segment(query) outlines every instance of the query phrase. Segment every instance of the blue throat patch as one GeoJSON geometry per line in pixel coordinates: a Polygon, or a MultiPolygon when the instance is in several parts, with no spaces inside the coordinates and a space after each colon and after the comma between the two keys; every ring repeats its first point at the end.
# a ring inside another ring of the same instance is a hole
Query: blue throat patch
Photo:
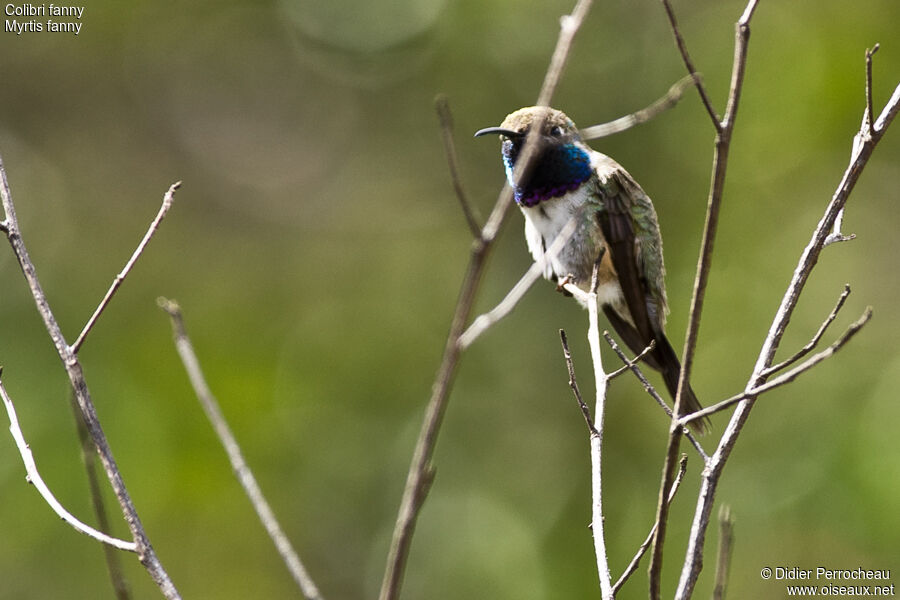
{"type": "Polygon", "coordinates": [[[564,195],[576,189],[592,175],[589,155],[573,143],[547,148],[532,169],[531,175],[523,185],[515,186],[513,182],[513,171],[520,148],[509,140],[503,144],[503,159],[508,180],[514,188],[515,200],[520,206],[533,207],[546,200],[564,195]]]}

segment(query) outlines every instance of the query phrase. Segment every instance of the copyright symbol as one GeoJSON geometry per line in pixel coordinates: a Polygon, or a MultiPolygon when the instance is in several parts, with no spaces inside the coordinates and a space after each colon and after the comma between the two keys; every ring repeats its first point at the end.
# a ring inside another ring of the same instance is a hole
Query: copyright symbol
{"type": "Polygon", "coordinates": [[[764,567],[761,571],[761,577],[766,580],[771,578],[772,574],[772,570],[768,567],[764,567]]]}

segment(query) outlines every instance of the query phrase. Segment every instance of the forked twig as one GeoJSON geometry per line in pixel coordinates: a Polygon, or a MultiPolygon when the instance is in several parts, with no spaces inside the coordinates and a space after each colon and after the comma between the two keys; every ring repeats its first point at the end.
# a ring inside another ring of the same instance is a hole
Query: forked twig
{"type": "Polygon", "coordinates": [[[857,321],[850,325],[846,331],[833,343],[826,349],[814,355],[799,365],[773,379],[769,380],[739,394],[693,413],[683,416],[678,420],[678,424],[685,425],[694,420],[706,417],[726,409],[744,400],[757,398],[763,394],[793,381],[801,374],[833,355],[842,347],[868,322],[872,315],[872,310],[870,306],[857,321]]]}
{"type": "Polygon", "coordinates": [[[763,371],[763,375],[767,377],[793,364],[805,356],[818,345],[828,328],[835,319],[845,302],[851,291],[850,285],[845,283],[845,287],[838,299],[835,306],[820,326],[816,333],[807,344],[790,357],[779,363],[768,368],[763,371]]]}
{"type": "Polygon", "coordinates": [[[133,538],[138,558],[163,595],[169,600],[180,600],[180,594],[155,552],[152,546],[114,458],[104,431],[99,421],[78,357],[67,342],[51,309],[21,235],[3,163],[0,158],[0,198],[6,216],[3,228],[32,294],[33,300],[66,371],[85,424],[101,460],[103,467],[133,538]]]}
{"type": "MultiPolygon", "coordinates": [[[[870,133],[864,123],[856,137],[861,141],[852,150],[849,164],[810,240],[800,257],[759,353],[753,372],[747,383],[747,390],[761,389],[766,379],[764,372],[769,368],[801,294],[835,222],[842,210],[875,148],[900,111],[900,85],[899,83],[874,124],[870,133]]],[[[739,403],[707,467],[702,474],[700,489],[681,574],[675,598],[681,600],[690,597],[700,572],[706,531],[710,521],[713,503],[721,474],[740,433],[755,403],[755,396],[750,396],[739,403]]]]}
{"type": "Polygon", "coordinates": [[[590,438],[592,503],[592,520],[591,525],[602,600],[613,600],[614,596],[605,541],[605,527],[602,504],[602,448],[606,400],[608,387],[608,379],[602,364],[598,318],[598,300],[597,295],[599,266],[603,256],[602,251],[595,261],[592,274],[590,292],[585,292],[574,283],[565,283],[563,287],[588,307],[589,319],[588,340],[591,353],[595,384],[595,406],[590,438]]]}
{"type": "Polygon", "coordinates": [[[245,492],[264,527],[303,595],[310,600],[322,600],[322,596],[278,522],[243,455],[238,443],[205,379],[198,359],[186,331],[181,310],[176,302],[160,298],[157,303],[170,316],[175,345],[196,395],[227,454],[235,475],[245,492]]]}

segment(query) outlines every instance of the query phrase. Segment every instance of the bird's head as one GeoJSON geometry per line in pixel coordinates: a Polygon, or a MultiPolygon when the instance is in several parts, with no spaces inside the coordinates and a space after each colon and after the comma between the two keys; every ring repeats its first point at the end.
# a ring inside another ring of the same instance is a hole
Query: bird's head
{"type": "Polygon", "coordinates": [[[562,195],[576,188],[589,178],[592,171],[588,149],[583,142],[576,126],[563,112],[551,108],[534,106],[520,109],[508,115],[499,126],[482,129],[475,133],[476,137],[491,134],[500,135],[502,142],[502,154],[508,180],[515,191],[517,204],[527,206],[533,206],[544,200],[562,195]],[[516,164],[532,129],[539,126],[541,130],[535,135],[536,153],[533,162],[524,180],[516,182],[515,177],[516,164]]]}

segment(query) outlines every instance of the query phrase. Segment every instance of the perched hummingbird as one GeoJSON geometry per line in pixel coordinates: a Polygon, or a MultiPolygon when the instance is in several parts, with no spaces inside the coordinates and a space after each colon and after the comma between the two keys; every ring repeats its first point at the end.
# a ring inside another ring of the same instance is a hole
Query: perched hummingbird
{"type": "MultiPolygon", "coordinates": [[[[576,219],[574,232],[557,255],[547,262],[543,276],[555,282],[571,281],[586,291],[590,291],[594,265],[599,257],[597,297],[604,313],[621,338],[634,353],[640,353],[654,340],[655,346],[643,361],[661,372],[667,388],[674,399],[680,372],[680,361],[663,331],[667,311],[662,244],[656,213],[650,199],[632,177],[615,160],[585,145],[574,123],[561,111],[544,107],[527,107],[510,113],[499,126],[480,130],[474,135],[500,134],[502,142],[502,156],[508,180],[514,191],[515,199],[525,217],[525,235],[528,247],[535,261],[539,260],[571,219],[576,219]],[[516,164],[532,125],[543,122],[536,139],[536,154],[524,178],[515,181],[516,164]]],[[[693,390],[687,385],[681,408],[685,414],[701,409],[693,390]]],[[[690,423],[700,433],[708,428],[708,420],[696,420],[690,423]]]]}

